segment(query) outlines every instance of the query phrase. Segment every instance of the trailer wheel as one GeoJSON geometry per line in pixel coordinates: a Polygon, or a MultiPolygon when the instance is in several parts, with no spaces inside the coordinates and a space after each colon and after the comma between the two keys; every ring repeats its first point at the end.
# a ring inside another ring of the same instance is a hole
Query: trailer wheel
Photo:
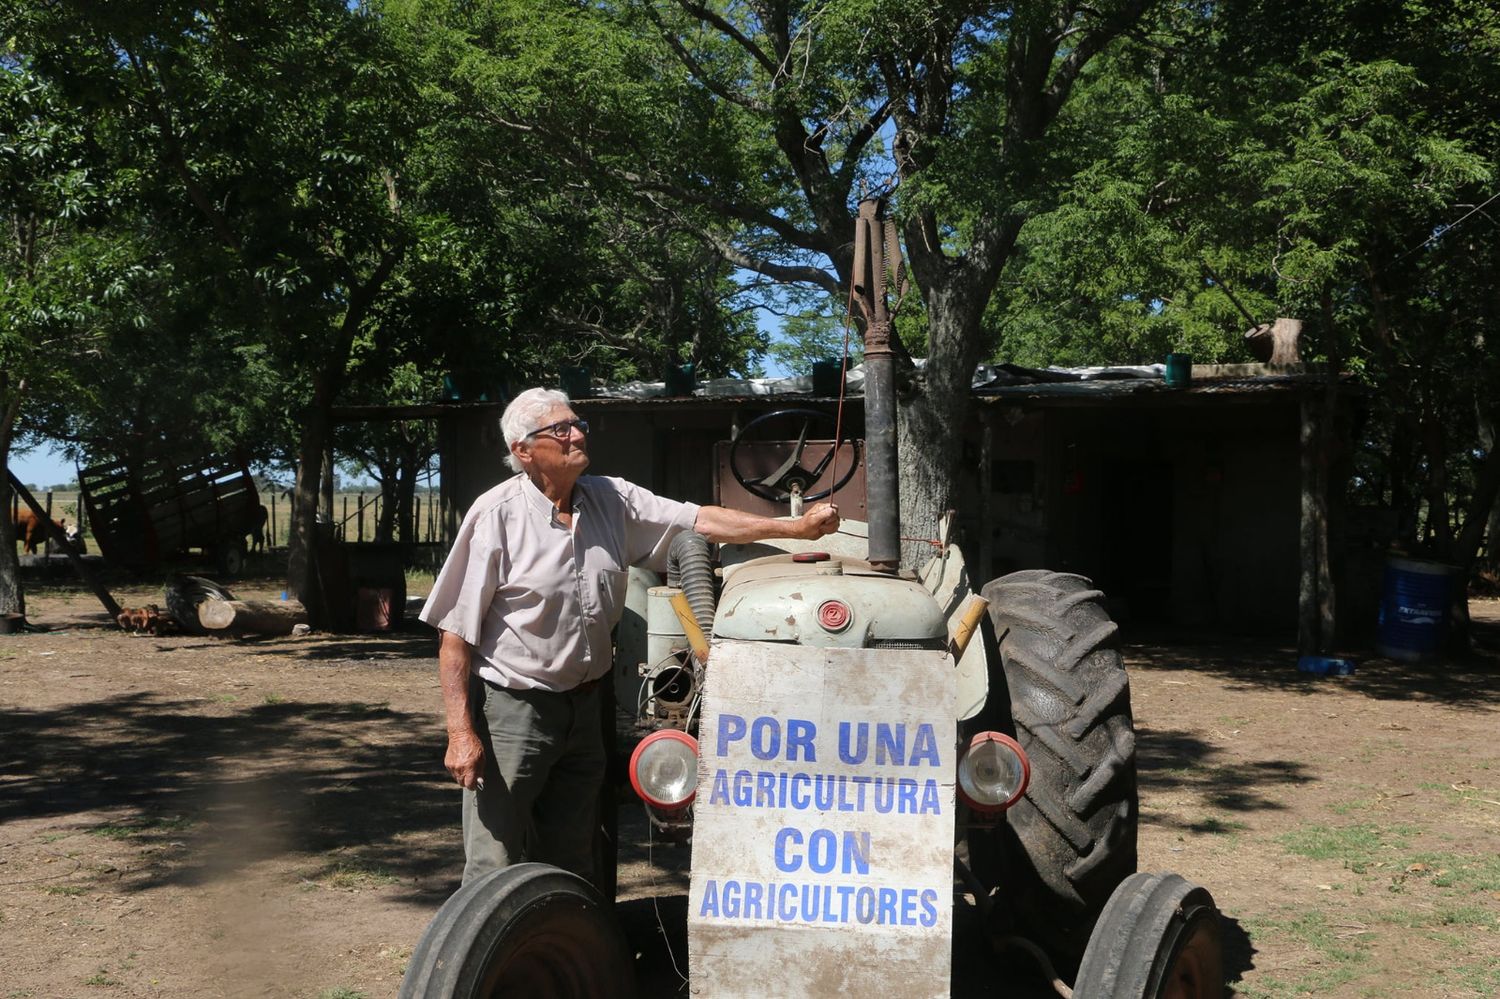
{"type": "Polygon", "coordinates": [[[1105,906],[1086,950],[1074,988],[1074,995],[1112,999],[1222,999],[1224,992],[1219,914],[1210,893],[1174,874],[1137,873],[1121,883],[1105,906]]]}
{"type": "Polygon", "coordinates": [[[1037,940],[1065,973],[1077,967],[1095,922],[1114,889],[1136,869],[1137,800],[1134,733],[1127,678],[1116,644],[1116,627],[1102,606],[1102,593],[1078,575],[1028,569],[993,580],[984,587],[1005,677],[991,682],[992,691],[1009,690],[1009,718],[1032,767],[1026,795],[1005,813],[1005,822],[993,830],[977,829],[970,834],[970,856],[991,859],[990,885],[1001,885],[1013,926],[1003,928],[1037,940]]]}
{"type": "Polygon", "coordinates": [[[529,996],[571,999],[624,999],[634,995],[634,965],[613,916],[586,881],[573,874],[545,864],[523,863],[483,876],[460,889],[439,910],[415,948],[399,993],[400,999],[482,999],[529,996]]]}
{"type": "Polygon", "coordinates": [[[247,556],[247,544],[244,537],[222,539],[219,544],[214,547],[213,554],[219,571],[226,576],[233,577],[238,575],[243,570],[247,556]]]}

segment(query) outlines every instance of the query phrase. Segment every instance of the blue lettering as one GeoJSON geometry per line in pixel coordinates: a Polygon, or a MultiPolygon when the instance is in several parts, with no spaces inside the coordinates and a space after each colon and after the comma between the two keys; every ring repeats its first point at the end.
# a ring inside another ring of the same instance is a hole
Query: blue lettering
{"type": "Polygon", "coordinates": [[[823,811],[833,810],[835,785],[833,775],[814,775],[813,779],[814,789],[814,803],[818,810],[823,811]]]}
{"type": "Polygon", "coordinates": [[[741,884],[734,880],[728,880],[722,885],[721,897],[724,918],[733,919],[738,918],[741,913],[740,903],[741,895],[741,884]]]}
{"type": "Polygon", "coordinates": [[[810,762],[816,762],[815,750],[813,741],[816,733],[815,725],[810,721],[794,719],[789,719],[787,723],[787,761],[796,761],[798,757],[798,750],[805,752],[805,761],[810,762]]]}
{"type": "Polygon", "coordinates": [[[754,787],[754,777],[748,770],[738,770],[734,776],[733,797],[733,804],[740,807],[747,807],[751,804],[754,787]]]}
{"type": "Polygon", "coordinates": [[[905,761],[905,724],[894,724],[878,723],[876,729],[875,761],[877,765],[893,764],[902,765],[905,761]]]}
{"type": "Polygon", "coordinates": [[[790,799],[791,807],[796,810],[805,810],[809,807],[810,801],[809,787],[812,779],[805,773],[799,772],[791,775],[790,799]]]}
{"type": "Polygon", "coordinates": [[[921,814],[940,814],[941,810],[936,780],[928,779],[923,786],[923,793],[921,814]]]}
{"type": "Polygon", "coordinates": [[[779,754],[781,746],[781,731],[779,722],[773,718],[763,716],[758,718],[751,724],[750,741],[751,750],[756,759],[767,760],[775,759],[779,754]]]}
{"type": "Polygon", "coordinates": [[[893,809],[895,801],[894,788],[894,783],[890,778],[874,777],[874,803],[876,811],[882,814],[888,813],[893,809]]]}
{"type": "Polygon", "coordinates": [[[794,922],[797,917],[797,897],[798,889],[795,884],[783,884],[778,887],[777,896],[777,916],[781,922],[794,922]]]}
{"type": "Polygon", "coordinates": [[[826,874],[832,871],[836,863],[837,849],[837,840],[833,832],[827,829],[817,829],[812,832],[808,839],[807,863],[810,869],[819,874],[826,874]]]}
{"type": "Polygon", "coordinates": [[[875,890],[869,887],[862,887],[858,889],[855,901],[855,913],[857,921],[863,924],[869,924],[875,917],[875,890]]]}
{"type": "Polygon", "coordinates": [[[745,884],[744,903],[744,918],[749,919],[762,919],[762,900],[764,885],[758,881],[745,884]]]}
{"type": "Polygon", "coordinates": [[[900,923],[904,926],[916,926],[916,919],[915,910],[917,897],[915,889],[902,889],[901,898],[901,914],[900,923]]]}
{"type": "Polygon", "coordinates": [[[776,776],[773,772],[762,771],[757,774],[757,784],[756,807],[775,807],[775,792],[776,776]]]}
{"type": "Polygon", "coordinates": [[[803,839],[801,832],[793,827],[783,827],[776,835],[774,843],[774,857],[777,868],[782,871],[788,873],[794,872],[800,868],[802,863],[801,856],[788,856],[787,848],[789,844],[793,846],[801,846],[803,839]]]}
{"type": "Polygon", "coordinates": [[[896,909],[898,894],[894,888],[882,887],[879,892],[878,912],[879,910],[878,922],[883,925],[890,925],[898,922],[896,909]]]}
{"type": "Polygon", "coordinates": [[[840,922],[848,923],[850,914],[850,903],[855,890],[853,886],[839,886],[837,889],[840,899],[840,922]]]}
{"type": "Polygon", "coordinates": [[[938,914],[936,906],[937,892],[933,889],[924,889],[921,894],[920,901],[924,913],[919,919],[919,924],[924,927],[931,927],[937,924],[938,914]]]}
{"type": "Polygon", "coordinates": [[[746,724],[743,717],[731,714],[722,714],[719,719],[719,723],[716,743],[717,751],[716,755],[722,757],[727,755],[729,743],[743,738],[746,732],[746,724]]]}
{"type": "Polygon", "coordinates": [[[845,831],[843,837],[841,873],[848,874],[853,873],[870,874],[869,858],[871,837],[869,831],[858,832],[845,831]]]}
{"type": "Polygon", "coordinates": [[[703,899],[700,909],[700,917],[712,916],[716,917],[720,916],[718,883],[716,879],[707,879],[705,885],[703,899]]]}
{"type": "Polygon", "coordinates": [[[730,799],[727,775],[725,770],[720,768],[714,774],[710,796],[709,800],[711,804],[728,804],[730,799]]]}
{"type": "Polygon", "coordinates": [[[918,726],[913,742],[912,755],[908,763],[913,766],[926,763],[934,767],[940,767],[941,763],[937,743],[933,726],[929,723],[923,723],[918,726]]]}
{"type": "Polygon", "coordinates": [[[897,789],[899,805],[898,814],[917,813],[916,795],[917,791],[917,785],[915,780],[911,778],[900,778],[897,783],[897,789]]]}
{"type": "Polygon", "coordinates": [[[841,775],[837,777],[838,785],[838,811],[856,811],[856,806],[854,802],[850,800],[848,793],[849,789],[849,782],[845,775],[841,775]]]}
{"type": "Polygon", "coordinates": [[[857,740],[851,746],[851,722],[844,721],[839,723],[839,757],[842,762],[853,765],[863,763],[868,753],[868,723],[860,722],[852,730],[857,740]]]}

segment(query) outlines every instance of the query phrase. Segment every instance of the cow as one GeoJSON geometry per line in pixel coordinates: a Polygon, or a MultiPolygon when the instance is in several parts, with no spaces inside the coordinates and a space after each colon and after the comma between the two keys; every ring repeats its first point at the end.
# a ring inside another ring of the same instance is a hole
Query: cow
{"type": "MultiPolygon", "coordinates": [[[[30,508],[23,507],[12,514],[13,540],[23,542],[25,554],[36,554],[39,546],[47,540],[47,532],[42,520],[36,516],[30,508]]],[[[76,528],[69,528],[64,521],[54,519],[52,523],[61,531],[76,550],[82,550],[81,538],[76,528]]]]}
{"type": "Polygon", "coordinates": [[[269,511],[265,505],[260,505],[255,524],[248,533],[251,540],[251,550],[259,552],[266,549],[268,538],[267,526],[269,519],[269,511]]]}

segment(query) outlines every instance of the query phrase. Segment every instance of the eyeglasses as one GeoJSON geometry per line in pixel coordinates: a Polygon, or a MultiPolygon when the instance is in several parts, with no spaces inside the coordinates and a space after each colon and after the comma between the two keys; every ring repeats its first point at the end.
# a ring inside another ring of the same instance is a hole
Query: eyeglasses
{"type": "Polygon", "coordinates": [[[584,435],[589,434],[589,425],[586,420],[575,418],[574,419],[561,421],[539,428],[527,434],[526,438],[542,435],[550,436],[558,440],[565,441],[570,438],[572,429],[576,428],[584,435]]]}

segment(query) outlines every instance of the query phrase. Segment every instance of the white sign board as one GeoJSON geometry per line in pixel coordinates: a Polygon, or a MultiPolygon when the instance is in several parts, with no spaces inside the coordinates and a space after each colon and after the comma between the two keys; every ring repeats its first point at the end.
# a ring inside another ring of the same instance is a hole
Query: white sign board
{"type": "Polygon", "coordinates": [[[877,996],[884,999],[949,995],[956,757],[955,684],[952,660],[941,651],[826,649],[764,643],[715,643],[712,649],[700,728],[700,768],[694,822],[689,910],[690,992],[697,997],[877,996]]]}

